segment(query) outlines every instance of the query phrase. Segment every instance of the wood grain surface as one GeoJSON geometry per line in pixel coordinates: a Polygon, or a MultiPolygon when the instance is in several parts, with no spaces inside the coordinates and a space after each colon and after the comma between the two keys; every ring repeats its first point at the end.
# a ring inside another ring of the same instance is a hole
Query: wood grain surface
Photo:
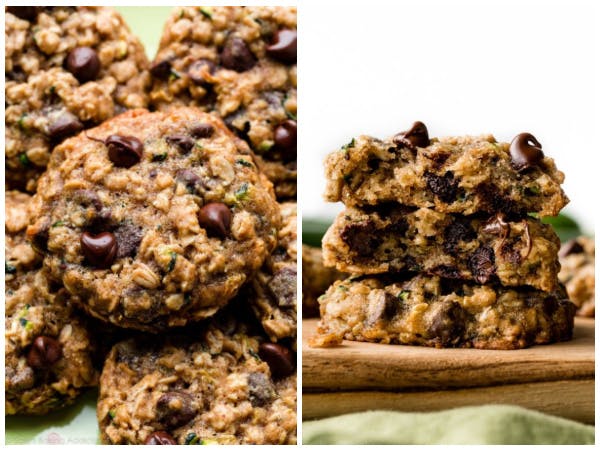
{"type": "Polygon", "coordinates": [[[303,419],[309,419],[372,409],[390,409],[406,411],[431,411],[461,406],[497,403],[514,404],[589,423],[594,422],[594,319],[577,318],[574,339],[567,342],[513,351],[463,349],[436,349],[407,346],[375,344],[345,341],[342,346],[322,349],[309,348],[306,339],[314,333],[316,320],[303,321],[302,363],[303,367],[303,419]]]}

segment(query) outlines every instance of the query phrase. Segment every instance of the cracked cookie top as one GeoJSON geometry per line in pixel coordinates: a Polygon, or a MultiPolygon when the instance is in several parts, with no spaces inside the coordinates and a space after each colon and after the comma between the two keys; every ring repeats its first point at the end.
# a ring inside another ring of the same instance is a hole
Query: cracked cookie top
{"type": "Polygon", "coordinates": [[[469,215],[477,213],[494,214],[499,212],[512,216],[523,216],[529,213],[536,213],[540,216],[556,215],[569,202],[561,187],[565,175],[556,168],[553,158],[545,156],[538,141],[528,133],[519,134],[510,144],[499,142],[491,135],[435,138],[430,139],[423,123],[416,123],[413,128],[385,140],[364,136],[353,139],[339,150],[329,154],[325,162],[327,182],[325,197],[329,202],[342,201],[348,206],[371,205],[393,201],[409,206],[433,208],[439,212],[469,215]]]}
{"type": "Polygon", "coordinates": [[[54,150],[47,172],[40,179],[34,207],[35,222],[28,228],[28,235],[36,248],[45,254],[45,264],[54,278],[62,281],[78,303],[90,314],[120,326],[155,331],[210,316],[229,301],[261,265],[275,245],[280,216],[271,183],[257,170],[252,153],[244,142],[234,136],[217,117],[192,108],[178,108],[165,113],[136,110],[127,112],[64,142],[54,150]]]}

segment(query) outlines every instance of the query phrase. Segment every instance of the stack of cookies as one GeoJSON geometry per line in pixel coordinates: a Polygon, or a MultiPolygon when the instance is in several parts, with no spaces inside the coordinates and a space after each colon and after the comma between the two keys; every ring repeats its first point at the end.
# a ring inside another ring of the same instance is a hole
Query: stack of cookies
{"type": "Polygon", "coordinates": [[[430,138],[424,124],[416,122],[411,129],[384,140],[361,136],[328,156],[325,163],[327,178],[326,198],[331,201],[343,201],[346,206],[323,238],[324,264],[354,275],[347,279],[334,283],[320,299],[321,322],[314,343],[323,346],[337,343],[342,339],[439,347],[469,347],[493,349],[515,349],[569,339],[572,334],[574,309],[558,279],[560,241],[552,228],[539,220],[540,216],[555,215],[569,201],[560,187],[564,176],[541,150],[541,144],[530,134],[519,134],[510,144],[498,142],[491,136],[430,138]]]}
{"type": "Polygon", "coordinates": [[[85,388],[99,386],[97,414],[103,444],[294,444],[296,440],[296,101],[296,9],[284,7],[175,7],[167,22],[156,59],[152,64],[117,12],[105,7],[8,7],[6,16],[7,182],[12,190],[6,194],[6,414],[43,414],[72,403],[85,388]]]}

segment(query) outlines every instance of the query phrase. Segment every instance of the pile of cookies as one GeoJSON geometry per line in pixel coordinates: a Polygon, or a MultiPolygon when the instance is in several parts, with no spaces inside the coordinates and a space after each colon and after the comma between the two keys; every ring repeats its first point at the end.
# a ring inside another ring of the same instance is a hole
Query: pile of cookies
{"type": "Polygon", "coordinates": [[[324,263],[353,276],[333,284],[320,299],[321,319],[314,344],[324,346],[338,343],[342,339],[442,347],[470,347],[492,349],[512,349],[571,339],[575,309],[558,280],[560,240],[551,227],[541,222],[538,217],[557,214],[568,201],[560,186],[564,177],[531,134],[519,134],[510,144],[498,142],[491,136],[430,138],[425,124],[417,122],[408,130],[385,140],[364,136],[354,139],[340,150],[330,154],[325,163],[327,179],[326,198],[331,201],[343,201],[347,208],[336,218],[323,240],[324,263]]]}
{"type": "Polygon", "coordinates": [[[7,414],[43,414],[72,403],[85,388],[99,385],[98,416],[102,442],[109,444],[294,444],[296,440],[296,9],[289,7],[177,7],[168,18],[154,62],[147,61],[142,44],[132,35],[121,16],[109,7],[6,7],[6,254],[5,405],[7,414]]]}

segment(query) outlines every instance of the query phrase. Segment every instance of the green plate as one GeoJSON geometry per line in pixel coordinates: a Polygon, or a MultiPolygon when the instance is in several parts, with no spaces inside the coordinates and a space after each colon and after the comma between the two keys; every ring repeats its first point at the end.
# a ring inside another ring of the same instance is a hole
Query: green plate
{"type": "MultiPolygon", "coordinates": [[[[45,416],[9,416],[5,418],[5,444],[73,444],[78,445],[99,443],[99,432],[96,417],[96,408],[97,390],[91,390],[80,397],[74,405],[64,409],[45,416]]],[[[134,34],[140,38],[145,46],[148,57],[152,59],[157,50],[164,23],[170,12],[171,7],[145,7],[115,7],[123,16],[134,34]]]]}

